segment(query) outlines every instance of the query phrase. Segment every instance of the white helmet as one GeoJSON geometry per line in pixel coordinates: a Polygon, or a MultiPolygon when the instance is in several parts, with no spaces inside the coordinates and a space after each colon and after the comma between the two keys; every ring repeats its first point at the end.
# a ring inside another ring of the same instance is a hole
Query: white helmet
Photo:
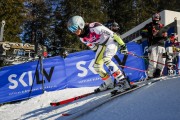
{"type": "Polygon", "coordinates": [[[83,29],[85,25],[85,23],[82,17],[80,16],[72,16],[74,17],[70,18],[67,24],[68,30],[69,30],[74,33],[75,32],[79,29],[79,28],[83,30],[83,29]]]}
{"type": "Polygon", "coordinates": [[[161,17],[159,13],[155,13],[152,17],[152,20],[156,21],[160,21],[161,19],[161,17]]]}

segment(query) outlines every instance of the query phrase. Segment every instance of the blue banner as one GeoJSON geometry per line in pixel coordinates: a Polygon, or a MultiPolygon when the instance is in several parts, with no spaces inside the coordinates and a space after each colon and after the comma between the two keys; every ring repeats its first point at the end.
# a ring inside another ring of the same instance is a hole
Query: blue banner
{"type": "Polygon", "coordinates": [[[93,68],[93,66],[95,54],[92,50],[86,50],[88,51],[84,51],[76,53],[71,54],[65,59],[66,69],[68,85],[68,87],[83,87],[88,86],[88,87],[92,86],[96,86],[102,83],[102,81],[98,74],[97,74],[93,68]]]}
{"type": "Polygon", "coordinates": [[[44,87],[46,91],[56,90],[59,89],[63,89],[66,87],[67,83],[68,82],[64,79],[66,78],[64,62],[62,58],[58,57],[54,57],[54,58],[45,59],[43,60],[44,70],[43,68],[44,73],[44,77],[42,78],[42,76],[39,70],[40,63],[38,61],[25,63],[23,64],[16,65],[2,68],[0,71],[0,103],[24,99],[28,98],[30,96],[34,96],[42,93],[42,79],[45,79],[44,80],[44,87]],[[32,85],[32,91],[30,95],[30,93],[31,87],[32,85]]]}
{"type": "Polygon", "coordinates": [[[147,56],[148,54],[148,42],[149,41],[145,40],[141,43],[142,47],[144,56],[147,56]]]}
{"type": "MultiPolygon", "coordinates": [[[[72,54],[65,59],[66,68],[66,72],[68,76],[67,79],[68,83],[68,87],[83,87],[88,86],[88,87],[100,85],[102,82],[102,81],[98,74],[94,71],[93,66],[95,53],[89,50],[90,51],[84,51],[72,54]]],[[[126,75],[127,75],[131,82],[135,82],[145,78],[146,77],[145,72],[142,72],[146,70],[144,62],[145,61],[141,58],[140,58],[130,55],[127,56],[127,59],[123,59],[126,57],[118,52],[117,55],[119,59],[123,65],[119,64],[117,60],[117,59],[114,58],[113,61],[118,65],[120,69],[123,69],[126,75]]],[[[143,56],[143,53],[142,46],[135,43],[127,43],[128,51],[135,54],[139,56],[143,56]]],[[[107,70],[106,66],[103,67],[107,70]]]]}
{"type": "MultiPolygon", "coordinates": [[[[64,59],[60,57],[54,57],[43,60],[43,71],[44,75],[42,76],[40,69],[40,65],[39,61],[30,62],[22,64],[6,67],[0,69],[0,103],[2,103],[24,99],[41,94],[42,94],[42,87],[47,91],[51,91],[58,90],[66,88],[83,87],[98,86],[102,83],[102,81],[98,74],[94,71],[93,66],[95,54],[92,50],[87,50],[85,51],[70,54],[64,59]]],[[[145,70],[144,60],[140,58],[131,55],[125,56],[117,52],[116,60],[114,57],[113,60],[119,67],[119,68],[124,70],[125,74],[129,77],[130,81],[138,81],[146,77],[144,70],[145,70]]],[[[144,55],[141,45],[134,43],[127,43],[128,51],[140,56],[144,55]]],[[[106,66],[103,67],[107,70],[106,66]]]]}

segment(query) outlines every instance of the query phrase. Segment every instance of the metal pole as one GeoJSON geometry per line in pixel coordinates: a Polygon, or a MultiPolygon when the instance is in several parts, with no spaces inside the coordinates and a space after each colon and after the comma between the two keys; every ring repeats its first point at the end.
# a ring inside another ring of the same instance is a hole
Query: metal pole
{"type": "Polygon", "coordinates": [[[3,36],[4,30],[5,22],[6,21],[2,20],[1,33],[0,37],[0,41],[3,41],[3,36]]]}
{"type": "Polygon", "coordinates": [[[42,86],[43,94],[45,90],[44,87],[44,79],[43,66],[43,58],[41,54],[39,57],[40,65],[40,69],[42,77],[42,86]]]}

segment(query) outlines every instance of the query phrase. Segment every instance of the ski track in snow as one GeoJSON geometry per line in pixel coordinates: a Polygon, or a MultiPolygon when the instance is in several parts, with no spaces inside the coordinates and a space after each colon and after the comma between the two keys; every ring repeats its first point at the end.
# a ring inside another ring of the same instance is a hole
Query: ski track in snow
{"type": "MultiPolygon", "coordinates": [[[[58,101],[63,100],[77,96],[87,93],[91,92],[97,87],[84,87],[82,88],[72,88],[56,91],[49,92],[45,92],[44,94],[31,98],[31,99],[12,104],[6,104],[0,107],[0,111],[1,115],[0,116],[0,120],[67,120],[71,119],[77,116],[71,115],[73,116],[62,116],[63,113],[68,113],[68,112],[72,113],[77,111],[83,109],[83,107],[92,106],[96,103],[101,101],[104,96],[108,93],[108,91],[102,94],[98,95],[92,95],[88,97],[84,98],[78,100],[68,104],[69,105],[65,105],[54,107],[50,106],[49,103],[53,101],[58,101]]],[[[92,118],[97,116],[98,117],[103,114],[104,114],[104,118],[106,116],[107,120],[109,117],[110,119],[109,114],[103,113],[101,112],[104,110],[110,109],[111,107],[110,114],[113,114],[114,117],[112,118],[113,120],[118,118],[119,119],[117,110],[116,109],[112,109],[112,104],[105,104],[103,106],[92,111],[86,115],[86,114],[81,117],[77,118],[78,120],[81,119],[92,120],[92,118]],[[94,116],[91,116],[91,112],[92,114],[94,116]],[[98,115],[99,111],[100,115],[98,115]],[[99,110],[103,109],[102,110],[102,111],[99,110]]],[[[121,96],[126,98],[127,103],[128,101],[132,101],[133,97],[130,97],[134,94],[127,94],[129,95],[121,96]],[[128,97],[125,96],[130,96],[128,97]]],[[[144,91],[147,91],[152,87],[156,85],[156,83],[150,85],[143,88],[144,91]]],[[[180,76],[176,76],[174,77],[166,77],[163,79],[168,80],[174,78],[180,80],[180,76]]],[[[136,91],[137,96],[143,92],[142,89],[140,89],[136,91]]],[[[115,98],[112,102],[111,100],[110,103],[113,102],[113,103],[118,102],[115,98]]],[[[130,108],[131,111],[135,110],[133,109],[135,108],[130,108]]],[[[135,95],[134,98],[136,98],[135,95]]],[[[124,111],[127,112],[129,111],[124,111]]]]}
{"type": "Polygon", "coordinates": [[[58,119],[61,115],[61,114],[65,112],[70,111],[74,108],[76,108],[90,101],[92,99],[83,100],[85,101],[78,100],[78,102],[68,103],[70,104],[56,107],[49,106],[50,102],[55,101],[63,100],[77,96],[86,93],[91,92],[96,88],[94,87],[87,87],[85,88],[75,88],[67,89],[56,91],[50,92],[46,92],[43,94],[33,98],[18,103],[12,104],[7,104],[0,107],[0,111],[1,115],[0,116],[0,120],[45,120],[43,119],[51,120],[58,119]]]}

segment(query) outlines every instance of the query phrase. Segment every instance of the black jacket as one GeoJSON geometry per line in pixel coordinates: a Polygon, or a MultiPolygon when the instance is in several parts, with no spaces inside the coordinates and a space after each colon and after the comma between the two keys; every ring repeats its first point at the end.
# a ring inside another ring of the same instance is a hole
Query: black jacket
{"type": "Polygon", "coordinates": [[[148,38],[148,46],[154,45],[163,46],[164,46],[164,42],[166,38],[165,39],[162,35],[162,33],[166,31],[167,30],[163,30],[164,25],[160,23],[155,23],[151,22],[147,24],[143,27],[143,28],[141,32],[142,37],[144,37],[148,38]],[[154,33],[158,32],[157,33],[157,34],[154,33]]]}

